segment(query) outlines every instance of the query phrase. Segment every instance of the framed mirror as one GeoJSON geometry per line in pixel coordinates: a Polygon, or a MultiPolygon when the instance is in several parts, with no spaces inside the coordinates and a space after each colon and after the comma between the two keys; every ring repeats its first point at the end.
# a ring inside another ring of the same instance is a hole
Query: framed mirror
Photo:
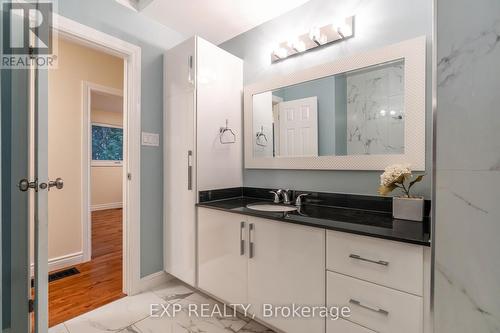
{"type": "Polygon", "coordinates": [[[364,170],[382,170],[388,165],[396,163],[410,163],[414,170],[425,170],[425,36],[380,49],[272,79],[245,87],[245,168],[287,169],[364,170]]]}

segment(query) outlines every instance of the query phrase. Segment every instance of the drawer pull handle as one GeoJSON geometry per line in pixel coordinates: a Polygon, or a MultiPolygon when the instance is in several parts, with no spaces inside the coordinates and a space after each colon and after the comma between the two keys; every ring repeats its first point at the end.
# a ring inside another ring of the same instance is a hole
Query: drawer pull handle
{"type": "Polygon", "coordinates": [[[374,308],[363,304],[359,301],[354,299],[350,299],[349,302],[351,304],[356,305],[362,308],[378,313],[382,315],[387,316],[389,315],[389,312],[383,309],[379,308],[374,308]]]}
{"type": "Polygon", "coordinates": [[[245,227],[245,222],[242,221],[240,225],[240,255],[242,255],[242,257],[245,253],[245,240],[243,238],[243,234],[245,227]]]}
{"type": "Polygon", "coordinates": [[[389,262],[381,260],[378,261],[367,259],[355,254],[350,254],[349,256],[350,258],[358,260],[363,261],[380,265],[384,266],[388,266],[389,264],[389,262]]]}

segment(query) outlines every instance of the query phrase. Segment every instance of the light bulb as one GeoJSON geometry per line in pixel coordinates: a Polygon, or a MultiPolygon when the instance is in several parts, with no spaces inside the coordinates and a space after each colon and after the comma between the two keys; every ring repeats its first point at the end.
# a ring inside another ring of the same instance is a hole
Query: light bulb
{"type": "Polygon", "coordinates": [[[294,50],[298,53],[302,52],[306,50],[306,47],[304,42],[298,39],[294,39],[290,41],[289,40],[288,45],[289,47],[294,50]]]}
{"type": "Polygon", "coordinates": [[[346,23],[345,23],[338,26],[337,31],[342,38],[346,38],[352,36],[353,32],[352,31],[352,27],[346,23]]]}
{"type": "Polygon", "coordinates": [[[391,116],[395,116],[396,115],[396,111],[395,110],[391,110],[390,113],[391,116]]]}
{"type": "Polygon", "coordinates": [[[386,110],[380,110],[380,114],[383,116],[387,115],[386,114],[386,110]]]}
{"type": "Polygon", "coordinates": [[[280,58],[278,59],[283,59],[287,57],[288,57],[288,52],[285,48],[281,47],[275,49],[273,53],[275,57],[280,58]]]}
{"type": "Polygon", "coordinates": [[[322,36],[320,28],[316,27],[315,27],[311,29],[309,34],[309,38],[319,46],[325,43],[327,38],[325,37],[327,36],[322,36]]]}

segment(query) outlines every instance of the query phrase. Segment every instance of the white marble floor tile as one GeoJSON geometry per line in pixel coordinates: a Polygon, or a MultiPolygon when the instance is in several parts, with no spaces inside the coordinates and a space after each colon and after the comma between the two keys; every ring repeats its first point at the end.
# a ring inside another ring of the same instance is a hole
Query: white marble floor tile
{"type": "Polygon", "coordinates": [[[251,321],[241,329],[238,333],[275,333],[274,331],[262,325],[255,321],[251,321]]]}
{"type": "Polygon", "coordinates": [[[170,281],[165,284],[152,289],[151,291],[161,298],[165,301],[170,303],[174,303],[192,295],[195,291],[187,285],[176,279],[170,281]]]}
{"type": "Polygon", "coordinates": [[[138,322],[121,333],[202,333],[233,333],[237,331],[228,328],[221,327],[220,323],[214,318],[202,318],[195,316],[189,316],[186,310],[178,314],[173,318],[154,318],[150,317],[138,322]]]}
{"type": "Polygon", "coordinates": [[[104,332],[137,333],[251,333],[274,333],[273,331],[245,317],[239,313],[235,315],[231,307],[226,308],[226,314],[212,311],[216,309],[224,311],[224,305],[208,296],[197,291],[177,280],[173,280],[162,286],[157,287],[140,295],[124,298],[71,320],[65,323],[52,328],[49,333],[100,333],[104,332]],[[150,317],[150,304],[168,304],[179,304],[181,311],[172,316],[173,308],[169,308],[170,317],[164,314],[161,318],[150,317]],[[202,309],[202,305],[207,308],[202,309]]]}
{"type": "MultiPolygon", "coordinates": [[[[190,304],[195,304],[199,306],[196,308],[190,307],[200,314],[202,313],[201,305],[208,304],[208,311],[211,312],[217,310],[224,311],[224,305],[221,303],[205,295],[198,292],[195,293],[178,302],[180,304],[185,307],[189,307],[190,304]]],[[[239,313],[234,314],[232,308],[226,307],[226,313],[230,315],[224,315],[224,313],[221,315],[215,313],[214,318],[219,324],[219,326],[230,329],[235,332],[237,332],[243,328],[250,320],[239,313]]]]}
{"type": "Polygon", "coordinates": [[[68,331],[64,324],[60,324],[49,328],[48,333],[68,333],[68,331]]]}
{"type": "Polygon", "coordinates": [[[149,316],[151,304],[161,304],[166,302],[152,292],[146,292],[135,296],[126,297],[66,322],[65,323],[70,333],[91,333],[114,332],[118,332],[149,316]]]}

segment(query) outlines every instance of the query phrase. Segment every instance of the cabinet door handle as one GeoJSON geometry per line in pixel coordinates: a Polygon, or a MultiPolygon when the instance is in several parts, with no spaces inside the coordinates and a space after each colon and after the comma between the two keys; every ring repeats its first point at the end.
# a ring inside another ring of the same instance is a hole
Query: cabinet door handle
{"type": "Polygon", "coordinates": [[[376,308],[362,304],[360,301],[354,299],[350,299],[349,302],[349,303],[360,307],[374,312],[378,313],[382,315],[387,316],[389,315],[389,312],[385,310],[380,308],[376,308]]]}
{"type": "Polygon", "coordinates": [[[252,238],[252,236],[254,228],[254,224],[252,223],[250,223],[249,226],[249,231],[248,235],[249,243],[249,257],[250,259],[254,257],[254,244],[252,238]]]}
{"type": "Polygon", "coordinates": [[[194,84],[194,81],[192,73],[193,67],[193,57],[191,54],[188,58],[188,83],[192,85],[194,84]]]}
{"type": "Polygon", "coordinates": [[[192,164],[192,158],[193,152],[190,150],[189,150],[187,155],[188,163],[187,167],[188,175],[188,190],[192,190],[193,181],[192,176],[193,167],[192,164]]]}
{"type": "Polygon", "coordinates": [[[384,266],[388,266],[390,262],[381,260],[378,261],[367,259],[355,254],[350,254],[349,257],[353,259],[354,259],[371,263],[384,266]]]}
{"type": "Polygon", "coordinates": [[[242,221],[240,224],[240,254],[242,257],[245,253],[245,240],[243,239],[243,235],[245,227],[245,222],[242,221]]]}

